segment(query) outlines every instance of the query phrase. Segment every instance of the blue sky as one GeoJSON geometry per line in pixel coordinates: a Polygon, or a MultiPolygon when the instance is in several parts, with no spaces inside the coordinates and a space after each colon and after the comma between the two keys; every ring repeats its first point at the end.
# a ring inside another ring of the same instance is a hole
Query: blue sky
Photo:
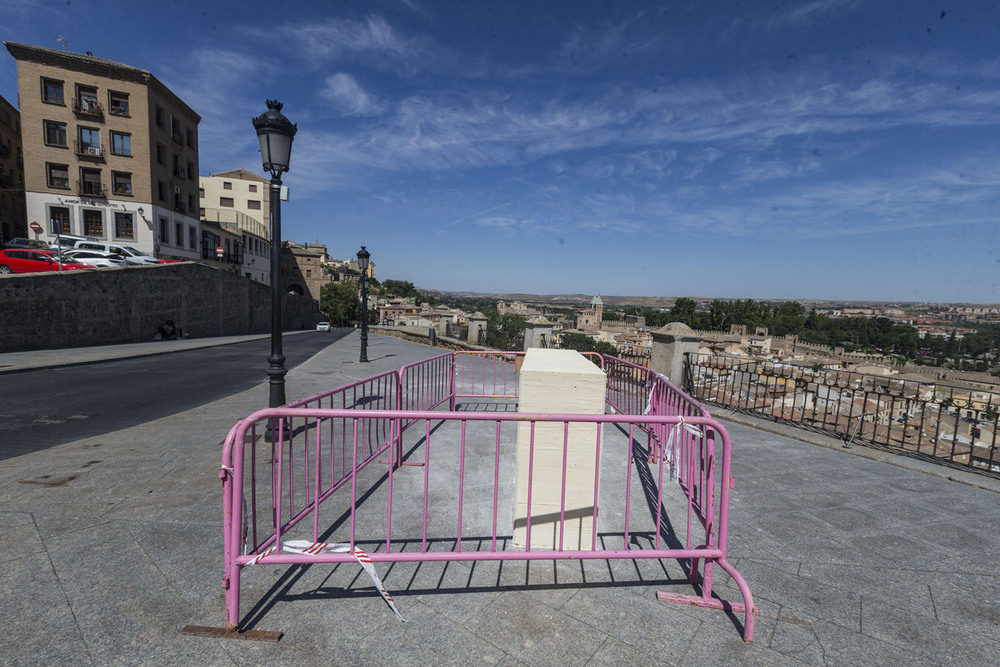
{"type": "MultiPolygon", "coordinates": [[[[432,2],[425,0],[369,0],[365,2],[174,2],[160,4],[83,1],[6,0],[0,38],[56,48],[61,35],[69,48],[150,70],[200,114],[201,174],[243,167],[262,173],[251,118],[265,111],[264,99],[277,97],[299,129],[286,182],[293,197],[282,209],[285,239],[325,242],[334,256],[347,257],[366,244],[382,278],[397,278],[428,288],[496,292],[1000,303],[1000,2],[987,0],[925,2],[921,0],[805,0],[801,2],[432,2]]],[[[0,62],[0,95],[16,101],[16,63],[4,52],[0,62]]]]}

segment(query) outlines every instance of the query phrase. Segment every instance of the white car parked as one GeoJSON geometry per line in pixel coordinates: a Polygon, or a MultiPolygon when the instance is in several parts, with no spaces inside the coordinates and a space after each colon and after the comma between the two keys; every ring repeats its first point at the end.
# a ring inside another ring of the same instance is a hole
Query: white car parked
{"type": "Polygon", "coordinates": [[[65,260],[97,267],[102,267],[125,266],[127,263],[125,259],[114,253],[77,248],[65,251],[61,254],[65,260]]]}
{"type": "Polygon", "coordinates": [[[138,264],[161,264],[157,258],[143,254],[134,248],[123,244],[116,244],[98,241],[93,241],[87,240],[77,242],[75,248],[80,249],[93,250],[116,254],[124,258],[127,264],[135,265],[138,264]]]}

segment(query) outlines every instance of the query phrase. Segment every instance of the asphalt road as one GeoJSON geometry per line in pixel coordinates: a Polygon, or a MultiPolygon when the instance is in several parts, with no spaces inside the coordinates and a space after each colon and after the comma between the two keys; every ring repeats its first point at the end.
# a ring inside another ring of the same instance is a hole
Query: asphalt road
{"type": "MultiPolygon", "coordinates": [[[[0,460],[121,429],[164,417],[249,389],[267,380],[267,360],[270,350],[270,338],[240,343],[182,351],[159,355],[32,371],[4,376],[0,382],[0,460]]],[[[292,369],[349,333],[352,329],[335,329],[331,332],[311,332],[283,338],[286,368],[292,369]]]]}

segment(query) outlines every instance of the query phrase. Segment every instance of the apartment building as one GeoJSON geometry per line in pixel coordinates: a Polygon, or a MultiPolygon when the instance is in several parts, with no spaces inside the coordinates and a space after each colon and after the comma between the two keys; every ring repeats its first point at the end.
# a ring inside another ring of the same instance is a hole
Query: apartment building
{"type": "MultiPolygon", "coordinates": [[[[246,277],[259,282],[270,283],[270,180],[241,168],[199,178],[199,213],[201,220],[217,225],[239,237],[234,250],[239,258],[239,269],[246,277]]],[[[211,246],[217,231],[206,227],[203,231],[203,260],[214,261],[219,246],[211,246]]]]}
{"type": "Polygon", "coordinates": [[[28,232],[25,206],[23,156],[20,125],[20,115],[16,108],[4,98],[0,96],[0,240],[8,240],[15,237],[26,237],[28,232]]]}
{"type": "Polygon", "coordinates": [[[54,239],[57,231],[132,245],[144,252],[165,258],[195,259],[200,257],[198,206],[198,125],[201,117],[148,71],[97,57],[5,41],[5,46],[17,62],[24,164],[26,218],[44,224],[43,238],[54,239]]]}

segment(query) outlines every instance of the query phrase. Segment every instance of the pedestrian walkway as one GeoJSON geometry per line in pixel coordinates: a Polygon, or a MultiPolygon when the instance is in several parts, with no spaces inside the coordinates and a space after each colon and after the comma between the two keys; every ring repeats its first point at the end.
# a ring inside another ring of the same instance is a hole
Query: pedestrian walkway
{"type": "MultiPolygon", "coordinates": [[[[614,584],[587,579],[588,570],[578,562],[506,563],[498,569],[457,563],[385,568],[379,573],[407,622],[398,622],[357,566],[255,567],[246,574],[243,614],[259,629],[285,632],[278,643],[227,640],[181,635],[186,625],[223,625],[220,445],[233,422],[268,403],[266,382],[254,389],[157,421],[0,462],[0,558],[3,562],[0,664],[315,665],[340,664],[492,665],[915,664],[986,665],[1000,655],[1000,582],[995,559],[1000,550],[1000,497],[994,492],[885,461],[872,460],[739,424],[731,424],[735,481],[730,517],[729,557],[747,579],[761,612],[754,645],[742,643],[737,617],[713,610],[657,602],[648,568],[614,569],[614,584]]],[[[378,335],[369,336],[368,365],[357,362],[358,334],[351,333],[287,374],[287,395],[292,400],[440,353],[437,349],[378,335]]],[[[715,585],[722,597],[738,599],[736,588],[717,570],[715,585]]],[[[63,357],[81,364],[81,351],[63,357]]]]}
{"type": "MultiPolygon", "coordinates": [[[[258,339],[269,338],[271,334],[252,334],[248,335],[196,338],[186,338],[174,340],[152,340],[144,342],[123,344],[0,353],[0,374],[64,366],[77,365],[119,359],[157,355],[186,350],[224,345],[258,339]]],[[[287,332],[283,336],[296,335],[303,331],[287,332]]]]}

